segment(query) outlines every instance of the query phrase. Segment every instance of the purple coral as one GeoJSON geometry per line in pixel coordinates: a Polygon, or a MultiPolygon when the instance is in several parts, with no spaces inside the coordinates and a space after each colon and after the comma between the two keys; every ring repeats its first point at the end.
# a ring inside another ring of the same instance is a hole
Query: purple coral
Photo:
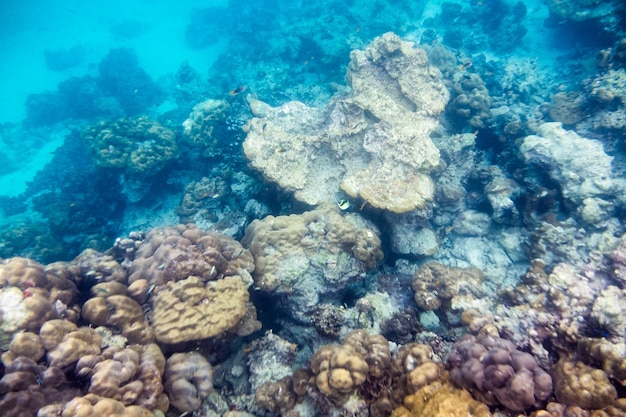
{"type": "Polygon", "coordinates": [[[463,388],[467,389],[479,400],[491,405],[501,405],[512,411],[522,411],[536,405],[548,397],[552,391],[552,380],[549,374],[539,367],[531,354],[516,350],[515,345],[507,340],[492,336],[480,336],[466,335],[459,339],[454,345],[448,359],[448,363],[451,368],[450,374],[453,382],[463,388]]]}

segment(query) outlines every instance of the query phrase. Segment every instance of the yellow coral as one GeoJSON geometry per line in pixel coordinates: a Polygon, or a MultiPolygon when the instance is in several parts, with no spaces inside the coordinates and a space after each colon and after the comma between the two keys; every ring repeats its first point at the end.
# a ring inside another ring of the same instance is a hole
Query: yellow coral
{"type": "Polygon", "coordinates": [[[452,417],[486,417],[491,416],[488,407],[484,404],[474,400],[469,392],[465,390],[456,388],[446,383],[436,382],[424,387],[414,394],[405,397],[403,406],[396,408],[390,417],[437,417],[441,416],[452,417]]]}

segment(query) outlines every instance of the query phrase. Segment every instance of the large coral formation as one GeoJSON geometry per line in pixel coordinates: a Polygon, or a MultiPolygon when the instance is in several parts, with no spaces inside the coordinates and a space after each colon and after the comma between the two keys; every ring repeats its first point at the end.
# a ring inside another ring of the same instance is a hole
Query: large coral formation
{"type": "Polygon", "coordinates": [[[453,81],[450,86],[451,98],[446,110],[453,124],[460,126],[468,125],[474,129],[482,128],[485,120],[491,116],[490,112],[491,100],[489,92],[479,74],[455,73],[453,81]]]}
{"type": "Polygon", "coordinates": [[[296,215],[274,217],[270,216],[253,222],[247,229],[242,243],[250,249],[255,258],[254,282],[261,289],[284,297],[287,305],[297,318],[303,319],[303,314],[315,308],[322,298],[335,299],[339,297],[347,285],[363,278],[365,270],[373,268],[382,258],[381,243],[375,230],[364,224],[361,218],[355,215],[343,216],[331,207],[321,207],[315,210],[296,215]]]}
{"type": "Polygon", "coordinates": [[[432,262],[424,265],[413,275],[412,282],[412,287],[415,292],[415,300],[419,307],[425,310],[437,310],[444,306],[448,309],[452,308],[455,303],[454,298],[465,296],[480,298],[483,294],[482,287],[483,273],[479,270],[475,268],[464,268],[448,267],[439,263],[432,262]]]}
{"type": "Polygon", "coordinates": [[[347,78],[352,91],[349,95],[337,95],[323,112],[296,102],[290,102],[275,108],[250,99],[251,107],[256,116],[245,126],[248,134],[244,143],[244,150],[252,165],[263,172],[266,177],[285,189],[295,193],[296,198],[309,204],[332,203],[339,188],[351,196],[361,198],[373,206],[395,212],[406,212],[426,204],[433,199],[434,185],[429,174],[440,165],[439,152],[428,136],[437,126],[437,117],[443,110],[448,98],[448,93],[436,68],[429,66],[425,52],[400,39],[394,34],[388,33],[377,38],[363,51],[352,51],[347,78]]]}
{"type": "Polygon", "coordinates": [[[477,338],[472,335],[467,335],[460,338],[454,345],[447,360],[452,368],[450,372],[451,379],[459,386],[468,390],[478,399],[490,405],[496,405],[500,404],[513,411],[522,411],[537,405],[546,400],[552,392],[552,380],[549,374],[538,366],[532,355],[517,350],[512,342],[493,336],[481,336],[477,338]]]}
{"type": "Polygon", "coordinates": [[[145,116],[139,116],[131,118],[123,118],[113,122],[103,122],[87,128],[82,134],[91,151],[95,164],[99,166],[120,169],[131,175],[148,176],[161,170],[178,155],[175,133],[145,116]]]}
{"type": "Polygon", "coordinates": [[[179,207],[177,207],[177,212],[182,223],[197,222],[201,219],[214,219],[217,217],[212,212],[217,210],[222,203],[221,198],[226,194],[227,186],[225,182],[221,177],[216,176],[214,177],[204,177],[197,181],[192,182],[187,185],[179,207]]]}
{"type": "Polygon", "coordinates": [[[437,381],[404,398],[404,405],[394,410],[391,417],[422,417],[439,416],[462,417],[487,417],[491,416],[489,409],[485,404],[473,399],[468,391],[454,387],[447,383],[442,383],[437,381]]]}
{"type": "Polygon", "coordinates": [[[626,343],[623,341],[613,343],[605,339],[584,338],[578,342],[578,353],[582,359],[591,364],[600,367],[607,375],[610,379],[616,381],[623,386],[626,385],[626,343]]]}

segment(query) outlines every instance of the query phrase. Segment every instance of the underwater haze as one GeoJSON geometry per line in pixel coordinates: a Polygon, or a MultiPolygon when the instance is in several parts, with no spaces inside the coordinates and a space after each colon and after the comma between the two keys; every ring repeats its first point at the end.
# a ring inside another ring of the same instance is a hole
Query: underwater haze
{"type": "Polygon", "coordinates": [[[2,416],[274,416],[505,416],[626,415],[626,5],[617,0],[541,0],[201,1],[0,1],[0,399],[2,416]]]}

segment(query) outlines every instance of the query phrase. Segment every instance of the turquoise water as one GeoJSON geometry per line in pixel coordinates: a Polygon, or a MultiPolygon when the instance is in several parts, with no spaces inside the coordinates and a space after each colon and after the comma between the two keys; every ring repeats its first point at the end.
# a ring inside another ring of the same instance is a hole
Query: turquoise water
{"type": "MultiPolygon", "coordinates": [[[[623,224],[626,208],[626,11],[620,2],[474,0],[268,1],[52,1],[0,2],[0,260],[23,256],[44,264],[73,260],[87,248],[110,254],[127,270],[132,261],[119,254],[119,239],[135,232],[188,223],[232,237],[258,257],[248,228],[253,221],[300,214],[328,205],[350,226],[315,219],[306,225],[307,235],[299,242],[307,256],[289,258],[279,269],[284,281],[274,287],[256,276],[252,298],[264,327],[299,345],[298,360],[302,366],[321,343],[336,340],[355,327],[381,333],[396,343],[428,339],[432,331],[446,347],[435,353],[443,358],[464,327],[459,314],[464,307],[481,308],[493,315],[500,334],[534,357],[547,371],[564,349],[573,352],[582,339],[607,337],[616,344],[624,338],[623,224]],[[446,288],[442,280],[432,278],[433,291],[414,304],[410,277],[430,260],[451,267],[480,269],[485,277],[460,287],[480,287],[479,302],[443,301],[443,307],[426,308],[446,288]],[[564,303],[553,300],[546,312],[557,321],[580,315],[575,337],[546,341],[537,321],[536,293],[568,292],[564,303]],[[378,244],[382,253],[365,261],[349,251],[359,246],[357,237],[332,249],[310,243],[334,226],[349,236],[369,236],[368,251],[378,244]],[[388,329],[400,322],[421,328],[403,335],[388,329]],[[541,281],[532,260],[539,258],[552,278],[541,281]],[[337,319],[336,328],[322,331],[310,323],[337,319]],[[524,306],[529,317],[517,320],[506,308],[524,306]],[[619,304],[615,313],[602,314],[613,301],[619,304]],[[331,307],[331,313],[315,309],[316,303],[331,307]]],[[[625,396],[619,376],[608,373],[619,397],[625,396]]],[[[89,283],[80,283],[81,299],[89,298],[89,283]]],[[[224,361],[228,354],[212,352],[214,362],[224,361]]]]}

